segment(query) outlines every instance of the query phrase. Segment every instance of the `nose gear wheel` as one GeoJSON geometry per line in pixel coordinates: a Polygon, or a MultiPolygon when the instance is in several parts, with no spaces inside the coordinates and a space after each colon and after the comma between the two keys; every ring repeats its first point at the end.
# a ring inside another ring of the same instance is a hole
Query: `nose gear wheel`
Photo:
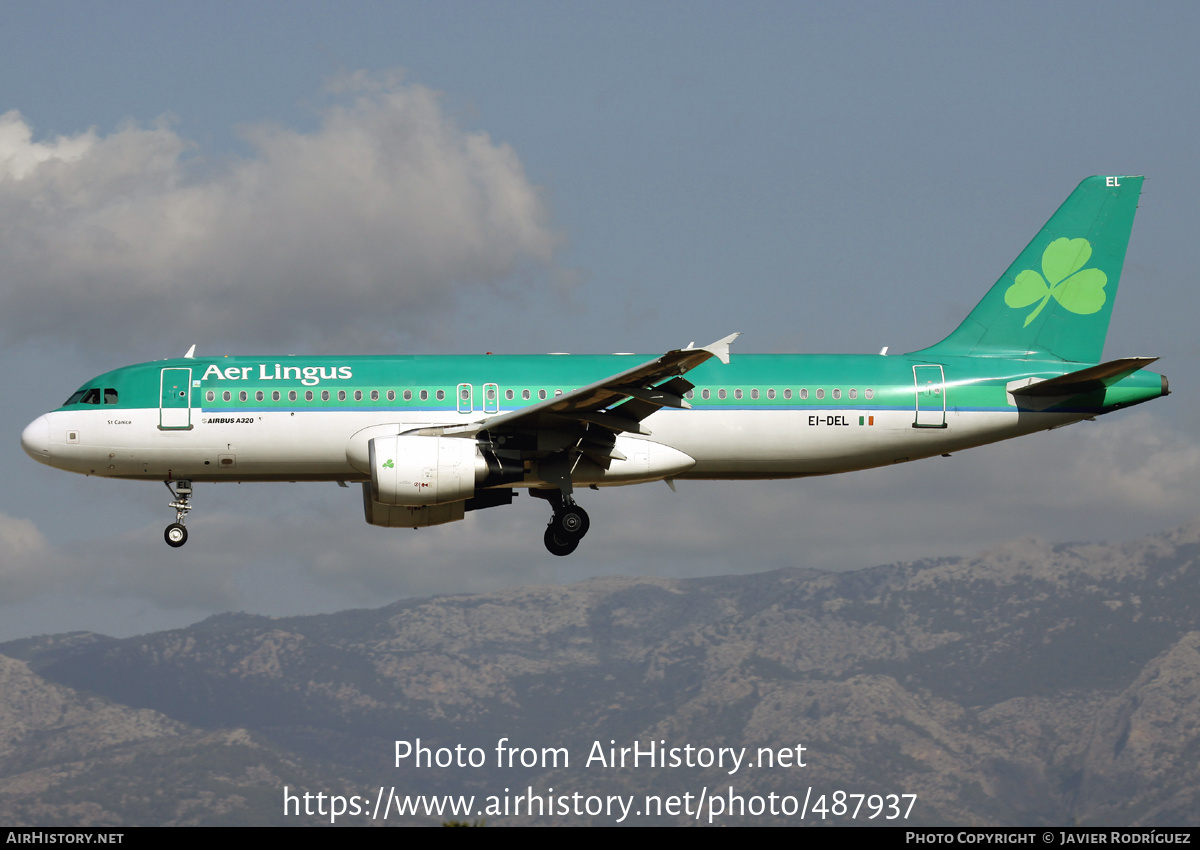
{"type": "Polygon", "coordinates": [[[188,538],[188,533],[184,523],[188,512],[192,509],[190,502],[192,492],[191,481],[181,480],[176,482],[174,489],[169,481],[163,482],[173,497],[168,506],[176,509],[176,522],[168,526],[164,532],[164,538],[167,544],[173,548],[178,548],[184,545],[188,538]]]}
{"type": "Polygon", "coordinates": [[[170,547],[177,548],[183,546],[187,540],[187,530],[185,526],[179,523],[173,523],[166,528],[164,534],[165,540],[170,547]]]}

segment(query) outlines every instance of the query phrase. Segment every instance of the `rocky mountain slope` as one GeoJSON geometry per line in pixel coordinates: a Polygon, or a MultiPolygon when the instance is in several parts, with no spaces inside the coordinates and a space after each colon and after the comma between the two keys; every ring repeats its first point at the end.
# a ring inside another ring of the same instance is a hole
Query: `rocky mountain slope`
{"type": "MultiPolygon", "coordinates": [[[[0,645],[0,820],[10,823],[103,824],[323,822],[329,818],[283,816],[283,787],[375,799],[381,786],[398,794],[475,794],[522,794],[643,795],[827,796],[836,792],[917,795],[909,824],[1194,824],[1200,807],[1200,528],[1200,523],[1127,544],[1054,546],[1027,539],[969,557],[894,564],[844,574],[792,569],[750,576],[690,580],[600,579],[563,587],[530,587],[489,594],[402,601],[379,609],[281,619],[225,614],[184,629],[118,640],[91,635],[54,636],[0,645]],[[607,766],[609,752],[635,743],[670,748],[747,750],[741,767],[607,766]],[[432,750],[477,747],[484,757],[479,767],[395,767],[395,740],[416,741],[432,750]],[[800,746],[805,767],[762,763],[800,746]],[[501,738],[518,751],[512,766],[495,764],[501,738]],[[542,764],[544,748],[564,748],[570,763],[542,764]]],[[[617,817],[559,812],[520,816],[498,810],[487,823],[613,823],[617,817]]],[[[718,818],[725,823],[800,823],[799,815],[768,814],[718,818]]],[[[623,822],[695,822],[684,812],[637,818],[635,806],[623,822]]],[[[445,818],[421,815],[400,822],[429,824],[445,818]]],[[[372,823],[362,814],[339,822],[372,823]]]]}

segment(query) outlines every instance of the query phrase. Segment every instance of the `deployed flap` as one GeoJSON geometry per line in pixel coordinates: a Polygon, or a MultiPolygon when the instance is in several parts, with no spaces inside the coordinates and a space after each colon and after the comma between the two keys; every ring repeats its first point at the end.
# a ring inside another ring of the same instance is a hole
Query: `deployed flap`
{"type": "Polygon", "coordinates": [[[1156,361],[1158,357],[1132,357],[1119,359],[1011,390],[1012,395],[1034,398],[1041,397],[1065,397],[1104,389],[1156,361]]]}
{"type": "Polygon", "coordinates": [[[741,334],[735,333],[704,347],[677,349],[633,368],[556,397],[461,428],[447,428],[445,434],[469,434],[514,427],[534,428],[544,425],[562,424],[564,420],[597,425],[613,432],[650,433],[637,425],[641,419],[663,406],[688,406],[681,394],[691,388],[668,380],[681,376],[715,356],[726,364],[729,358],[729,345],[741,334]],[[624,405],[613,412],[609,410],[632,398],[636,407],[626,412],[624,405]]]}

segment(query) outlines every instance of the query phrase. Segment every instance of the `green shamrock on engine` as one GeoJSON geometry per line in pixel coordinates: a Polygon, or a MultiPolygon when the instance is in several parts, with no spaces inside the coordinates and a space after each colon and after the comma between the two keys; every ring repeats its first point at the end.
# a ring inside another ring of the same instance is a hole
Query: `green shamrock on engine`
{"type": "Polygon", "coordinates": [[[394,468],[394,464],[392,459],[389,459],[381,465],[384,468],[394,468]]]}
{"type": "Polygon", "coordinates": [[[1083,315],[1095,313],[1104,305],[1106,298],[1104,290],[1107,280],[1105,273],[1097,268],[1083,268],[1090,258],[1092,251],[1090,243],[1084,238],[1068,239],[1064,237],[1055,240],[1047,246],[1042,256],[1042,275],[1033,270],[1025,270],[1016,276],[1014,284],[1005,292],[1005,303],[1010,307],[1019,309],[1039,301],[1038,305],[1026,318],[1023,326],[1028,326],[1038,315],[1052,296],[1070,312],[1083,315]]]}

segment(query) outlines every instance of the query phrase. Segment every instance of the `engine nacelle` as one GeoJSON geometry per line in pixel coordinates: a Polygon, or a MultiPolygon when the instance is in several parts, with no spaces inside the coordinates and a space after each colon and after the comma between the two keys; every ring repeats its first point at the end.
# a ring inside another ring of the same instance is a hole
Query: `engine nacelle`
{"type": "Polygon", "coordinates": [[[421,528],[462,520],[465,513],[466,501],[460,501],[437,505],[412,506],[383,504],[372,499],[371,483],[363,482],[364,511],[366,522],[373,525],[386,527],[421,528]]]}
{"type": "Polygon", "coordinates": [[[368,441],[372,499],[380,504],[413,506],[436,505],[465,500],[474,496],[477,477],[482,480],[487,476],[487,464],[477,450],[474,438],[393,435],[375,437],[368,441]]]}

